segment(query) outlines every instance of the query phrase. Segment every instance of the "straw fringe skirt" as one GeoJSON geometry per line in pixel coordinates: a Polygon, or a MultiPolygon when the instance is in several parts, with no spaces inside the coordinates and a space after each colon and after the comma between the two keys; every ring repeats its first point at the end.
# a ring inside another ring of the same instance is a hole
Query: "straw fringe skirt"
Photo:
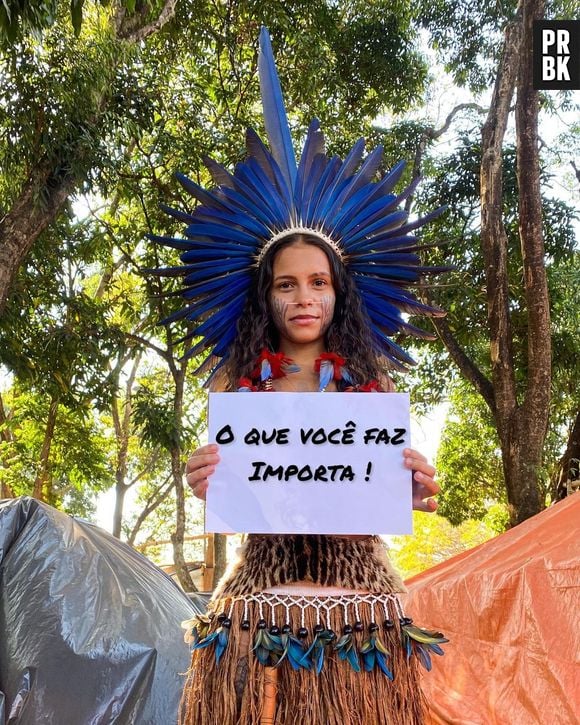
{"type": "MultiPolygon", "coordinates": [[[[408,661],[401,644],[401,634],[398,622],[389,632],[381,628],[379,635],[388,652],[387,665],[395,677],[392,681],[377,667],[369,672],[357,672],[329,646],[321,673],[306,669],[294,670],[287,661],[275,668],[263,666],[258,660],[253,649],[260,615],[257,604],[246,605],[235,601],[232,611],[232,625],[226,650],[218,665],[213,647],[195,650],[188,674],[180,710],[180,724],[185,725],[343,725],[418,725],[423,722],[423,701],[419,685],[418,662],[414,656],[408,661]],[[249,613],[250,629],[245,631],[238,626],[245,615],[244,609],[249,613]]],[[[289,623],[295,633],[303,625],[312,633],[317,622],[315,608],[306,608],[303,620],[300,608],[291,608],[289,623]]],[[[360,605],[360,618],[365,631],[353,634],[358,649],[367,634],[371,618],[369,605],[360,605]]],[[[328,625],[335,632],[339,634],[344,626],[343,612],[337,608],[331,610],[328,625]]],[[[221,602],[223,612],[231,609],[231,600],[221,602]]],[[[311,644],[311,633],[304,643],[311,644]]]]}
{"type": "MultiPolygon", "coordinates": [[[[347,542],[329,537],[250,537],[239,563],[224,577],[210,606],[210,611],[229,617],[228,640],[218,664],[214,645],[194,650],[184,689],[179,716],[181,725],[418,725],[423,722],[424,703],[420,688],[417,657],[408,658],[401,643],[400,607],[394,593],[403,589],[402,583],[386,557],[384,548],[378,539],[347,542]],[[394,679],[389,679],[378,666],[369,671],[355,671],[348,661],[340,659],[332,643],[324,647],[324,662],[319,675],[312,669],[293,669],[287,660],[274,667],[265,666],[257,659],[255,646],[261,619],[280,626],[288,624],[295,636],[301,627],[309,631],[303,642],[305,649],[312,643],[316,626],[321,624],[341,637],[347,617],[346,623],[362,622],[363,628],[352,635],[357,651],[369,636],[369,626],[375,619],[380,628],[376,633],[387,652],[386,663],[394,679]],[[349,595],[339,596],[340,603],[332,603],[332,597],[316,597],[290,598],[295,604],[280,605],[281,597],[275,610],[269,603],[268,588],[296,580],[366,592],[373,591],[381,593],[363,595],[355,609],[344,604],[349,595]],[[311,562],[320,560],[320,548],[324,549],[324,575],[312,569],[311,562]],[[387,629],[383,625],[385,618],[391,620],[387,629]],[[269,561],[275,551],[276,561],[269,561]],[[280,553],[287,564],[281,564],[280,553]]],[[[210,635],[222,626],[215,615],[206,633],[210,635]]]]}

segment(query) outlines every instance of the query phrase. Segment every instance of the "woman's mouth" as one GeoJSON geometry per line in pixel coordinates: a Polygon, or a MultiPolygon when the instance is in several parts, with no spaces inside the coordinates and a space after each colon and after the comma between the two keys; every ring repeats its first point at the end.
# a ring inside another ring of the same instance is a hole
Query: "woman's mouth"
{"type": "Polygon", "coordinates": [[[310,315],[298,315],[290,318],[290,322],[300,325],[307,325],[317,321],[320,319],[316,316],[310,315]]]}

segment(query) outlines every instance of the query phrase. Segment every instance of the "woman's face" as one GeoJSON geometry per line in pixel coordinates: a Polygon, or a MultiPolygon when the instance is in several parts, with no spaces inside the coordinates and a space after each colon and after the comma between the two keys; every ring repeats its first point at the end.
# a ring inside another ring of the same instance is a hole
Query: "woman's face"
{"type": "Polygon", "coordinates": [[[333,319],[335,300],[335,294],[329,262],[325,253],[319,247],[303,242],[296,242],[283,248],[276,256],[273,263],[273,280],[269,298],[273,320],[282,338],[292,343],[305,344],[317,341],[323,338],[333,319]]]}

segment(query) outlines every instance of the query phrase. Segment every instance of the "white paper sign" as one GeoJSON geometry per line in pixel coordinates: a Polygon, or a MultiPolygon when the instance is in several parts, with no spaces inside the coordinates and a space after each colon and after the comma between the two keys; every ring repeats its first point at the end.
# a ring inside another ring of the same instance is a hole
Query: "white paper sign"
{"type": "Polygon", "coordinates": [[[211,478],[207,495],[206,530],[211,532],[264,533],[376,534],[403,534],[412,532],[412,505],[411,472],[404,467],[402,450],[410,445],[409,395],[401,393],[209,393],[209,441],[219,443],[220,462],[211,478]]]}

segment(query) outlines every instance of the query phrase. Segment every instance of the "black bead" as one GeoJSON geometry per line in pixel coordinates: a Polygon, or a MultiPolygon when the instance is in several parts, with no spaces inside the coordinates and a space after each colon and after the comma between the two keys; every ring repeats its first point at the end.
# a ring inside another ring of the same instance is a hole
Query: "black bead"
{"type": "Polygon", "coordinates": [[[336,635],[334,631],[330,630],[328,630],[328,639],[330,643],[336,639],[336,635]]]}
{"type": "Polygon", "coordinates": [[[362,622],[358,621],[354,623],[354,631],[357,632],[362,632],[364,629],[362,622]]]}
{"type": "Polygon", "coordinates": [[[350,624],[346,624],[343,628],[343,634],[348,635],[346,634],[351,634],[353,631],[353,629],[351,625],[350,624]]]}
{"type": "Polygon", "coordinates": [[[308,631],[305,627],[301,627],[298,631],[297,633],[299,638],[303,639],[307,637],[308,635],[308,631]]]}
{"type": "Polygon", "coordinates": [[[227,617],[228,616],[224,613],[220,613],[217,617],[217,621],[221,624],[227,617]]]}
{"type": "Polygon", "coordinates": [[[323,625],[319,624],[318,624],[313,628],[314,633],[321,633],[324,629],[323,625]]]}
{"type": "Polygon", "coordinates": [[[371,622],[369,625],[368,630],[369,628],[369,632],[375,632],[379,629],[378,625],[375,622],[371,622]]]}
{"type": "Polygon", "coordinates": [[[278,635],[280,634],[280,630],[279,627],[275,626],[272,626],[269,631],[270,631],[270,634],[274,635],[278,635]]]}
{"type": "Polygon", "coordinates": [[[388,630],[393,629],[395,625],[394,624],[393,620],[389,619],[386,619],[383,625],[386,630],[388,630]]]}
{"type": "Polygon", "coordinates": [[[291,627],[289,624],[285,624],[282,628],[282,633],[285,634],[289,634],[292,632],[292,628],[291,627]]]}
{"type": "Polygon", "coordinates": [[[243,620],[240,625],[241,629],[245,631],[249,630],[250,628],[250,624],[249,620],[243,620]]]}
{"type": "Polygon", "coordinates": [[[267,625],[266,621],[264,619],[260,619],[257,625],[258,629],[263,630],[261,629],[266,629],[267,625]]]}
{"type": "Polygon", "coordinates": [[[412,624],[413,620],[412,618],[408,617],[403,617],[403,620],[402,620],[405,625],[409,625],[412,624]]]}
{"type": "Polygon", "coordinates": [[[224,628],[228,629],[230,628],[232,623],[230,618],[226,617],[221,623],[224,628]]]}

